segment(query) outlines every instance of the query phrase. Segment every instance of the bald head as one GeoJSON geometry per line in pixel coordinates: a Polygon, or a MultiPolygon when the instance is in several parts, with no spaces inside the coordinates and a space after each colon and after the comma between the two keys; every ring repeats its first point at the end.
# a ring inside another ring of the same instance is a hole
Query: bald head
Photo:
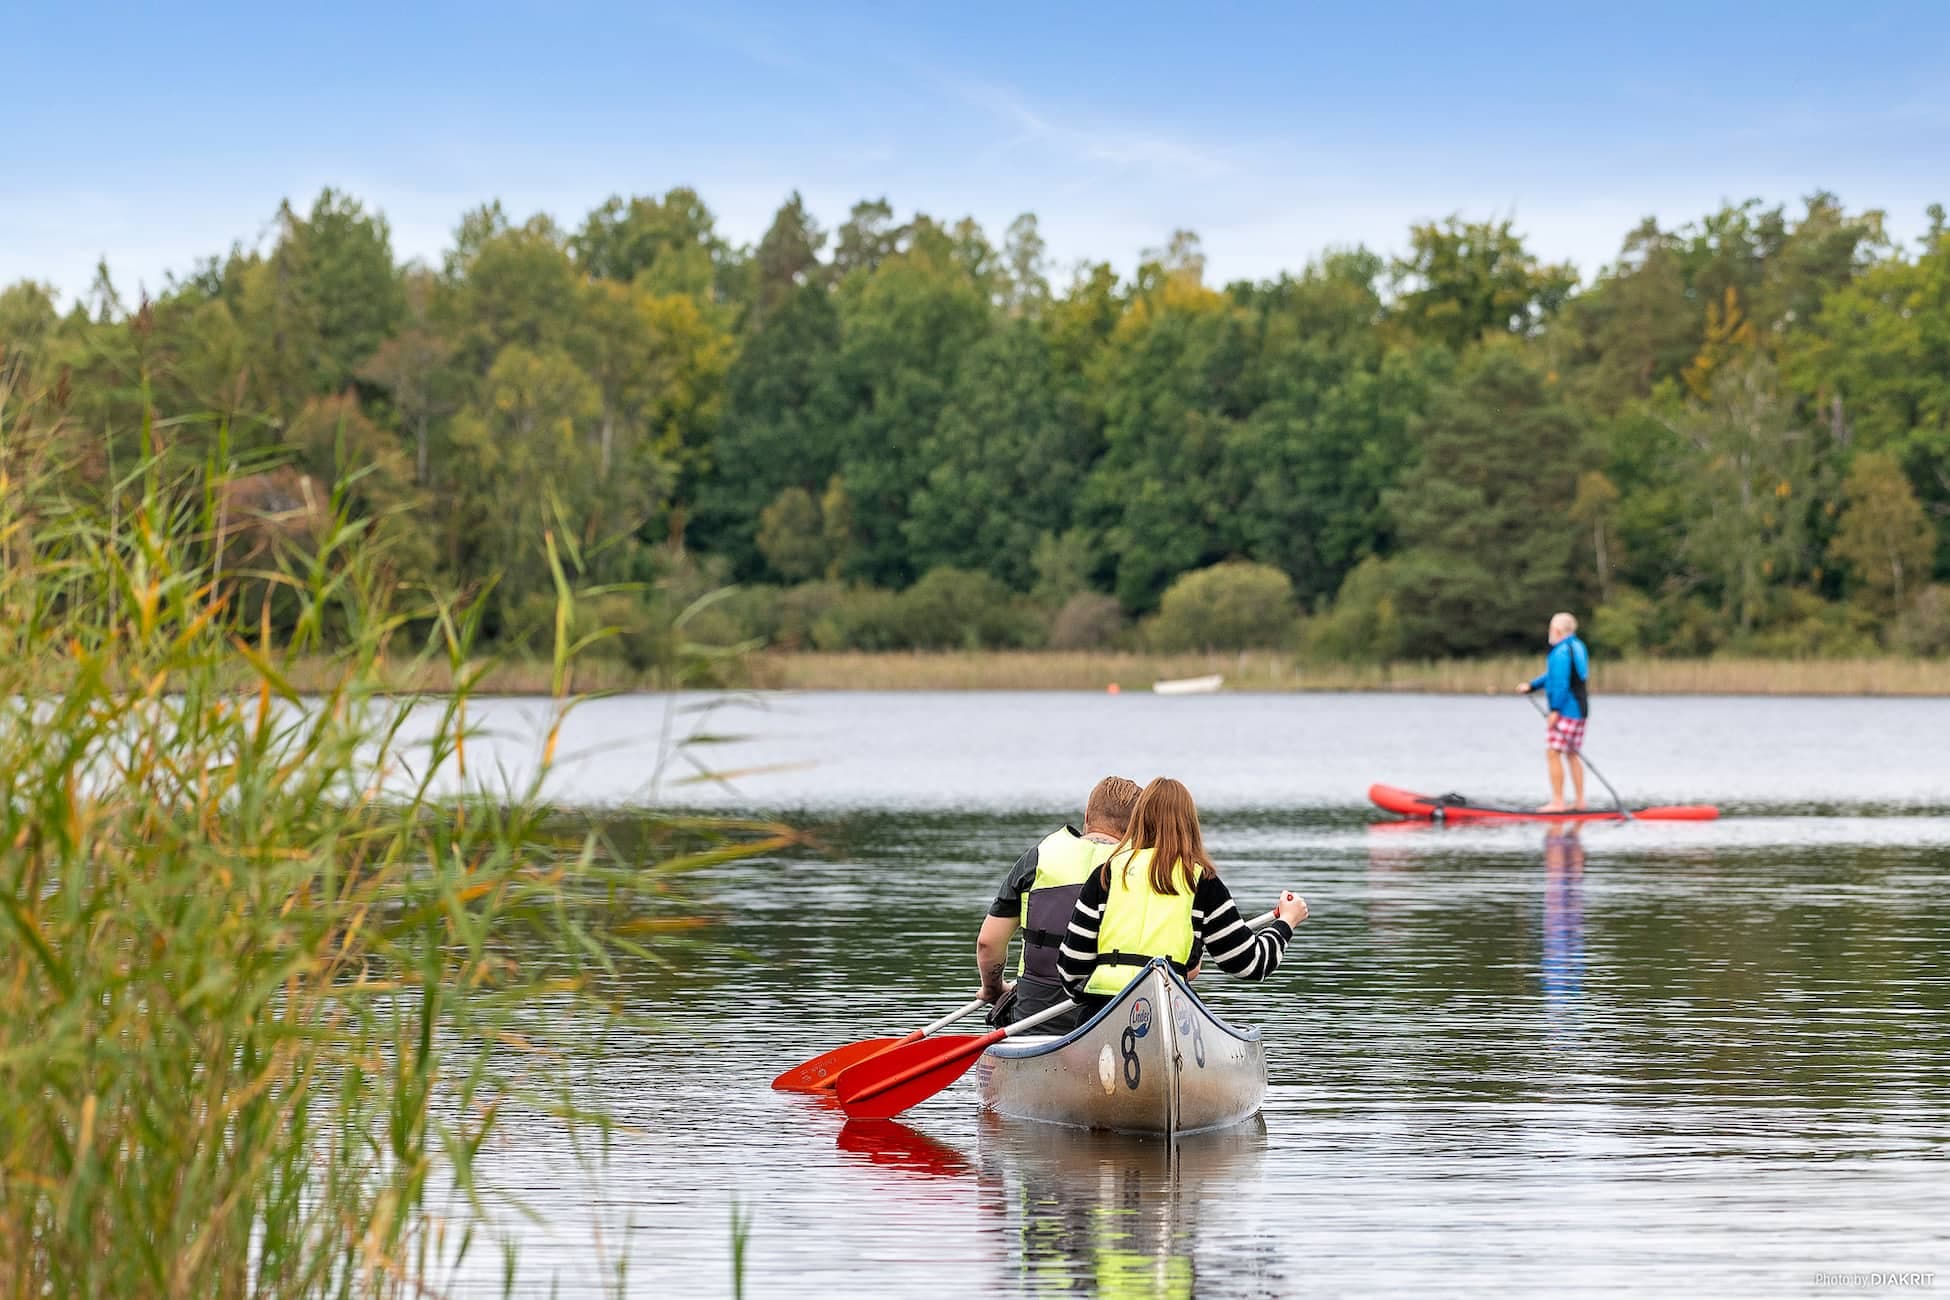
{"type": "Polygon", "coordinates": [[[1554,645],[1577,632],[1578,622],[1575,616],[1568,612],[1558,612],[1552,616],[1549,626],[1548,638],[1550,644],[1554,645]]]}

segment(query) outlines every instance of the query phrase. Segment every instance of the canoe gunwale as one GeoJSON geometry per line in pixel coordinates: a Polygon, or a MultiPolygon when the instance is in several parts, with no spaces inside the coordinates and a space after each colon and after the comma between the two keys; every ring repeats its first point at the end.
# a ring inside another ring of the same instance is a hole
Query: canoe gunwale
{"type": "Polygon", "coordinates": [[[1194,1009],[1205,1017],[1206,1022],[1242,1043],[1257,1043],[1263,1039],[1260,1028],[1235,1026],[1216,1014],[1165,958],[1154,958],[1142,969],[1092,1017],[1068,1033],[1060,1036],[1028,1036],[999,1042],[986,1049],[988,1055],[1005,1060],[1023,1060],[1057,1051],[1085,1037],[1122,1006],[1154,969],[1161,968],[1175,987],[1190,997],[1194,1009]]]}

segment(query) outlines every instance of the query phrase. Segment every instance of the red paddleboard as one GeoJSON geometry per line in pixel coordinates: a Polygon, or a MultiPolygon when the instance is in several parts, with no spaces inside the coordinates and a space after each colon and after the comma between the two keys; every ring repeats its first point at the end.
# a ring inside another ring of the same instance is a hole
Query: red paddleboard
{"type": "MultiPolygon", "coordinates": [[[[1577,811],[1549,812],[1477,803],[1455,794],[1433,796],[1420,794],[1381,784],[1371,785],[1368,798],[1380,808],[1408,817],[1451,823],[1513,821],[1560,822],[1625,821],[1627,815],[1615,809],[1591,808],[1577,811]]],[[[1719,808],[1707,805],[1651,806],[1629,810],[1630,819],[1654,821],[1707,821],[1719,818],[1719,808]]]]}

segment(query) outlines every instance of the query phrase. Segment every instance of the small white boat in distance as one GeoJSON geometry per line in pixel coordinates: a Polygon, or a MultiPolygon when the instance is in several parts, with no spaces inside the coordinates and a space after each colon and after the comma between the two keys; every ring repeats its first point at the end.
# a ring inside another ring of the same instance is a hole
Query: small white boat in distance
{"type": "Polygon", "coordinates": [[[1213,693],[1220,689],[1223,681],[1222,673],[1190,678],[1165,680],[1155,682],[1153,688],[1154,693],[1162,695],[1183,695],[1213,693]]]}

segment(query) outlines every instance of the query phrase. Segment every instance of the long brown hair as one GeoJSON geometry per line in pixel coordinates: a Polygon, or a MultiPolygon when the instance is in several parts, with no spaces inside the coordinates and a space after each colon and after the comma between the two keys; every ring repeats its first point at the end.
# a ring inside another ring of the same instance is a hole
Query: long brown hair
{"type": "Polygon", "coordinates": [[[1217,876],[1218,871],[1204,848],[1196,807],[1188,789],[1176,779],[1161,777],[1153,779],[1140,794],[1123,839],[1101,869],[1101,882],[1108,887],[1111,862],[1121,859],[1123,871],[1128,872],[1135,853],[1148,848],[1154,852],[1149,871],[1152,890],[1163,895],[1178,894],[1176,867],[1182,864],[1186,877],[1194,887],[1205,876],[1217,876]]]}

